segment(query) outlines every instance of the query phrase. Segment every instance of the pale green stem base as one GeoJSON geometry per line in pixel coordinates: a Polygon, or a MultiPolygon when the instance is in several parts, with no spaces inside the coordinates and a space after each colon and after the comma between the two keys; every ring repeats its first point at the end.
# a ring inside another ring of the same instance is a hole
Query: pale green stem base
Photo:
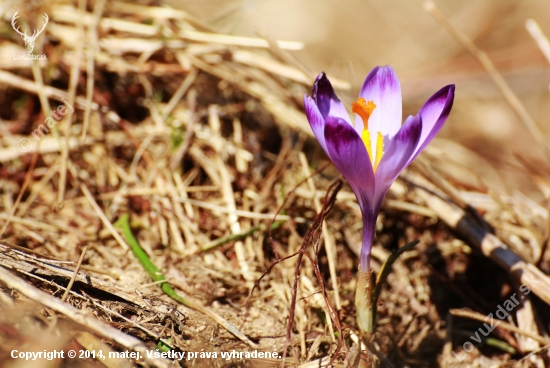
{"type": "Polygon", "coordinates": [[[357,316],[357,324],[361,331],[369,334],[373,332],[374,321],[373,310],[373,300],[372,295],[374,288],[375,277],[374,272],[371,270],[367,272],[358,271],[355,299],[355,303],[357,316]]]}

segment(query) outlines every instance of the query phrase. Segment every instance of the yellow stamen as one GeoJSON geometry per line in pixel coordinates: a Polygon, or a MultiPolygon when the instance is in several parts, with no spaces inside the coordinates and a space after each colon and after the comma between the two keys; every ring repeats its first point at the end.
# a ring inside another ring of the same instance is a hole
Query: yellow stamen
{"type": "Polygon", "coordinates": [[[352,112],[358,115],[362,118],[364,127],[366,131],[368,128],[368,121],[373,111],[376,107],[373,101],[367,101],[363,98],[359,98],[354,102],[352,104],[352,112]]]}
{"type": "Polygon", "coordinates": [[[373,156],[371,141],[371,135],[368,129],[368,121],[376,106],[373,101],[367,101],[363,98],[359,98],[354,102],[352,104],[352,112],[360,116],[363,121],[364,128],[361,134],[361,138],[366,148],[375,173],[382,158],[384,149],[384,140],[380,130],[377,134],[375,149],[376,149],[375,156],[373,156]]]}
{"type": "Polygon", "coordinates": [[[361,136],[363,142],[367,150],[371,163],[373,160],[373,158],[371,144],[370,132],[366,129],[362,131],[361,136]]]}
{"type": "Polygon", "coordinates": [[[376,160],[373,167],[374,171],[375,173],[382,158],[383,154],[384,142],[383,137],[380,131],[379,131],[377,135],[376,150],[376,160]]]}

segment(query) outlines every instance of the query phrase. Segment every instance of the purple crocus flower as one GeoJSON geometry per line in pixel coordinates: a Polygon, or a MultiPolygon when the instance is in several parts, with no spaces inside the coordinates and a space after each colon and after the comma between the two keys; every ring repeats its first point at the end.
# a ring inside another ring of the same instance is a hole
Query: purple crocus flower
{"type": "Polygon", "coordinates": [[[356,115],[355,124],[351,122],[345,107],[337,97],[326,75],[322,72],[316,79],[312,92],[312,97],[305,96],[304,101],[306,114],[314,134],[324,150],[336,167],[348,181],[357,198],[363,217],[363,235],[359,270],[366,273],[370,268],[370,257],[376,221],[383,199],[389,188],[399,175],[429,143],[442,127],[450,112],[454,98],[455,85],[447,85],[430,97],[416,116],[409,116],[402,125],[402,105],[400,85],[393,69],[389,66],[375,67],[367,77],[362,87],[358,98],[352,105],[352,110],[356,115]]]}

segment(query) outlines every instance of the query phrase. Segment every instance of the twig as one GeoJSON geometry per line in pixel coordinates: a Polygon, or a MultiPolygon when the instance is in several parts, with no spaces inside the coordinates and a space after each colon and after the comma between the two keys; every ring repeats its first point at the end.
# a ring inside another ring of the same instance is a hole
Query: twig
{"type": "MultiPolygon", "coordinates": [[[[515,315],[518,328],[524,331],[538,335],[539,335],[539,332],[536,320],[535,309],[531,298],[526,298],[522,296],[520,301],[520,305],[516,309],[515,315]]],[[[522,351],[532,351],[538,349],[540,346],[539,342],[533,340],[522,336],[517,341],[520,346],[522,351]]],[[[515,290],[521,291],[521,286],[515,281],[513,284],[515,290]]]]}
{"type": "MultiPolygon", "coordinates": [[[[38,94],[41,102],[44,113],[46,115],[50,112],[49,103],[47,103],[47,98],[55,99],[60,102],[68,98],[68,92],[49,86],[43,86],[40,75],[40,81],[38,81],[36,74],[35,76],[36,82],[23,78],[11,73],[1,70],[0,71],[0,82],[4,83],[14,88],[25,91],[32,94],[38,94]],[[42,90],[44,95],[45,99],[42,98],[42,90]]],[[[87,102],[85,98],[79,96],[75,98],[76,106],[83,108],[87,107],[87,102]]],[[[92,110],[99,110],[99,104],[92,102],[90,106],[92,110]]]]}
{"type": "Polygon", "coordinates": [[[536,21],[532,19],[528,19],[525,23],[525,26],[528,31],[539,47],[541,51],[550,64],[550,42],[546,36],[542,31],[536,21]]]}
{"type": "MultiPolygon", "coordinates": [[[[260,225],[256,225],[240,233],[232,234],[226,237],[220,238],[209,243],[200,248],[200,252],[204,252],[209,251],[217,247],[232,241],[242,240],[246,238],[256,232],[263,229],[264,227],[260,225]]],[[[277,229],[280,225],[280,223],[276,222],[272,224],[272,229],[277,229]]]]}
{"type": "Polygon", "coordinates": [[[197,93],[195,89],[192,89],[188,94],[189,116],[183,141],[181,144],[172,155],[170,162],[170,169],[174,172],[184,159],[191,145],[193,139],[195,127],[197,120],[197,93]]]}
{"type": "Polygon", "coordinates": [[[81,266],[83,260],[88,248],[88,246],[84,246],[82,250],[82,252],[75,269],[74,272],[73,277],[71,277],[70,281],[61,299],[62,301],[66,301],[66,300],[71,289],[75,281],[81,266]]]}
{"type": "MultiPolygon", "coordinates": [[[[217,164],[220,179],[221,189],[221,193],[229,213],[228,218],[230,229],[233,234],[239,234],[242,232],[238,216],[234,213],[237,209],[232,185],[231,176],[222,156],[223,152],[223,145],[221,133],[221,126],[218,108],[216,105],[210,105],[208,109],[208,121],[213,134],[211,145],[217,154],[213,161],[217,164]]],[[[247,262],[245,249],[242,241],[238,240],[234,244],[235,253],[243,278],[251,285],[255,277],[250,268],[247,262]]]]}
{"type": "MultiPolygon", "coordinates": [[[[334,290],[334,293],[336,309],[341,310],[341,305],[338,282],[336,271],[336,264],[337,260],[336,251],[336,247],[333,240],[330,235],[325,221],[322,231],[323,238],[327,255],[329,270],[332,286],[334,290]]],[[[319,198],[315,195],[316,191],[316,188],[312,178],[307,159],[304,153],[300,151],[299,158],[302,165],[302,171],[307,178],[307,182],[310,190],[313,195],[313,199],[315,208],[318,213],[321,211],[322,207],[319,198]]]]}
{"type": "MultiPolygon", "coordinates": [[[[104,306],[90,297],[82,290],[81,291],[82,295],[75,292],[76,291],[69,290],[70,296],[91,302],[95,306],[120,319],[136,327],[155,339],[167,343],[152,331],[148,329],[136,322],[104,306]]],[[[31,270],[23,269],[17,264],[16,271],[22,274],[58,288],[62,290],[68,290],[68,289],[54,282],[45,278],[46,274],[42,273],[40,275],[36,273],[34,269],[31,270]]],[[[139,306],[145,310],[149,306],[144,303],[140,303],[139,306]]],[[[98,289],[109,293],[109,290],[103,288],[96,288],[98,289]]],[[[96,287],[97,287],[97,278],[94,283],[96,287]]],[[[113,295],[121,296],[119,292],[113,295]]],[[[131,301],[130,299],[122,298],[127,301],[131,301]]],[[[155,314],[159,312],[158,310],[154,310],[155,314]]],[[[85,277],[89,279],[89,276],[85,277]]]]}
{"type": "MultiPolygon", "coordinates": [[[[14,204],[10,210],[10,213],[7,220],[0,231],[0,238],[2,237],[21,200],[24,193],[30,182],[38,156],[40,141],[38,141],[36,150],[34,152],[32,157],[30,166],[26,176],[22,187],[14,204]]],[[[41,105],[45,116],[49,110],[49,103],[44,92],[44,87],[42,77],[36,61],[32,65],[32,69],[34,76],[37,81],[39,97],[41,102],[41,105]]]]}
{"type": "Polygon", "coordinates": [[[110,309],[98,302],[93,299],[87,295],[82,296],[78,295],[82,298],[91,302],[95,306],[116,317],[136,327],[155,339],[161,341],[166,344],[169,345],[169,344],[158,336],[155,332],[151,330],[146,328],[130,318],[126,317],[119,313],[110,309]]]}
{"type": "MultiPolygon", "coordinates": [[[[37,82],[33,83],[35,89],[34,93],[37,93],[41,104],[42,111],[44,116],[48,116],[51,112],[51,107],[49,103],[48,98],[47,88],[44,84],[42,74],[40,68],[37,63],[33,63],[31,67],[34,79],[37,82]]],[[[15,87],[18,88],[25,89],[23,85],[15,87]]],[[[55,126],[53,128],[54,132],[58,132],[55,126]]]]}
{"type": "MultiPolygon", "coordinates": [[[[528,337],[541,343],[545,345],[550,344],[550,339],[532,333],[528,331],[522,330],[511,324],[501,320],[497,320],[494,325],[499,326],[512,332],[520,334],[528,337]]],[[[451,315],[456,316],[473,319],[479,321],[484,322],[488,322],[489,318],[487,316],[473,311],[460,309],[450,309],[449,312],[451,315]]]]}
{"type": "MultiPolygon", "coordinates": [[[[27,211],[34,201],[43,190],[45,186],[52,178],[57,171],[58,167],[59,157],[48,169],[46,173],[39,182],[32,186],[31,192],[24,202],[22,203],[17,212],[17,216],[21,217],[24,216],[27,211]]],[[[38,150],[34,151],[38,153],[38,150]]]]}
{"type": "Polygon", "coordinates": [[[412,164],[413,167],[417,169],[425,177],[432,183],[445,193],[454,203],[474,217],[483,229],[489,232],[493,232],[491,226],[480,216],[478,212],[463,199],[458,190],[440,175],[430,167],[429,163],[425,161],[422,157],[418,157],[412,164]]]}
{"type": "Polygon", "coordinates": [[[80,187],[85,196],[88,200],[90,204],[96,212],[98,216],[106,227],[108,228],[110,232],[124,250],[128,250],[129,248],[124,239],[120,236],[111,223],[107,218],[101,209],[97,204],[88,189],[83,183],[80,187]]]}
{"type": "MultiPolygon", "coordinates": [[[[230,45],[252,47],[269,48],[269,44],[267,40],[256,38],[221,34],[207,33],[189,30],[182,30],[178,35],[184,39],[201,42],[207,42],[230,45]]],[[[279,47],[283,49],[295,50],[299,50],[303,49],[304,45],[302,42],[292,41],[276,41],[279,47]]]]}
{"type": "Polygon", "coordinates": [[[212,211],[218,211],[224,213],[233,213],[239,216],[244,217],[255,219],[267,219],[277,221],[287,221],[291,220],[297,223],[308,223],[309,221],[301,217],[293,217],[286,215],[267,213],[261,213],[249,211],[241,210],[236,210],[232,211],[224,207],[197,200],[181,198],[177,197],[175,200],[182,203],[189,203],[195,206],[211,210],[212,211]]]}
{"type": "MultiPolygon", "coordinates": [[[[73,63],[71,67],[71,71],[69,80],[68,101],[69,105],[73,106],[75,101],[76,91],[80,74],[80,65],[83,53],[85,41],[84,30],[84,26],[83,22],[78,22],[77,27],[78,28],[77,35],[78,42],[73,63]]],[[[57,205],[60,206],[64,198],[67,175],[67,169],[70,149],[69,142],[71,134],[74,109],[69,109],[65,134],[65,144],[61,145],[62,151],[62,156],[60,170],[60,174],[58,186],[58,190],[57,205]]],[[[86,12],[86,0],[78,0],[78,16],[83,17],[86,12]]]]}
{"type": "MultiPolygon", "coordinates": [[[[337,180],[328,188],[322,209],[316,216],[312,225],[311,225],[303,239],[301,247],[297,251],[290,255],[278,259],[269,266],[255,283],[249,294],[247,302],[245,320],[248,315],[250,307],[250,300],[255,289],[258,288],[261,281],[278,264],[292,258],[297,257],[294,276],[293,291],[291,297],[291,303],[289,313],[289,321],[287,327],[286,341],[281,363],[281,367],[283,367],[286,359],[287,349],[291,342],[291,332],[294,319],[296,305],[298,284],[300,277],[300,269],[303,257],[307,257],[314,269],[317,280],[321,288],[329,315],[339,332],[337,344],[337,347],[329,363],[332,364],[341,348],[342,344],[342,329],[337,312],[327,294],[322,275],[318,266],[318,247],[321,234],[318,230],[322,228],[324,220],[334,205],[337,193],[341,188],[343,184],[342,180],[337,180]],[[311,243],[313,243],[315,259],[307,252],[307,247],[311,243]]],[[[283,209],[288,196],[277,211],[277,215],[283,209]]],[[[297,184],[296,188],[307,180],[307,178],[297,184]]],[[[315,174],[325,169],[326,165],[324,167],[316,171],[315,174]]],[[[270,233],[270,240],[273,241],[270,233]]]]}
{"type": "Polygon", "coordinates": [[[94,3],[93,17],[91,23],[88,27],[87,73],[86,96],[86,106],[84,111],[84,115],[81,138],[81,142],[85,141],[89,123],[94,87],[95,64],[94,62],[95,54],[98,49],[98,38],[97,29],[106,1],[107,0],[100,0],[94,3]]]}
{"type": "Polygon", "coordinates": [[[517,362],[519,363],[530,360],[532,356],[533,356],[538,353],[547,349],[550,349],[550,344],[546,344],[548,345],[543,346],[536,350],[525,356],[517,362]]]}
{"type": "Polygon", "coordinates": [[[33,154],[31,161],[30,166],[28,170],[23,184],[20,190],[17,198],[11,209],[7,219],[0,231],[0,237],[1,239],[10,222],[28,186],[32,177],[33,172],[35,167],[38,155],[38,149],[33,154]]]}
{"type": "MultiPolygon", "coordinates": [[[[6,246],[0,242],[0,266],[31,274],[39,275],[43,278],[69,280],[75,275],[74,271],[63,267],[60,263],[73,263],[64,261],[56,261],[48,259],[41,259],[36,256],[43,257],[42,255],[38,255],[34,256],[29,254],[30,250],[26,249],[20,250],[14,246],[6,246]]],[[[93,276],[77,273],[76,281],[89,288],[100,290],[107,294],[143,308],[147,307],[141,298],[132,293],[129,293],[117,287],[111,283],[107,282],[93,276]]]]}
{"type": "Polygon", "coordinates": [[[427,189],[431,187],[430,183],[419,178],[415,178],[409,174],[406,178],[420,187],[416,192],[428,205],[432,209],[438,214],[439,218],[460,234],[467,240],[469,244],[477,248],[487,257],[491,259],[523,284],[529,285],[532,291],[550,306],[550,278],[535,266],[522,260],[519,256],[512,251],[499,239],[486,231],[475,221],[462,210],[455,205],[444,200],[427,189]]]}
{"type": "Polygon", "coordinates": [[[164,121],[176,106],[181,100],[185,94],[194,82],[198,74],[198,69],[193,68],[187,75],[178,88],[164,109],[161,116],[162,120],[164,121]]]}

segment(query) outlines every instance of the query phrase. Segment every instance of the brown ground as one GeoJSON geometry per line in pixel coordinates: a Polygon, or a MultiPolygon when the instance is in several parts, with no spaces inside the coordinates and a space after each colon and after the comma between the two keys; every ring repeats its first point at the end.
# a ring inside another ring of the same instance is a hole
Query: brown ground
{"type": "MultiPolygon", "coordinates": [[[[316,367],[334,357],[334,366],[352,366],[357,355],[354,293],[361,222],[359,209],[347,183],[340,192],[326,220],[326,235],[316,228],[314,239],[330,245],[314,249],[319,243],[313,240],[306,249],[317,262],[313,266],[306,258],[296,274],[296,257],[275,265],[248,300],[252,287],[270,264],[297,251],[314,222],[327,190],[340,176],[312,137],[301,105],[315,75],[303,70],[290,51],[278,48],[272,39],[270,48],[256,47],[258,39],[225,39],[202,19],[156,6],[133,6],[119,1],[86,5],[86,16],[78,14],[76,2],[0,6],[0,365],[12,367],[109,367],[152,366],[213,367],[280,367],[281,359],[249,359],[233,356],[222,360],[221,353],[276,352],[280,357],[286,349],[288,366],[316,367]],[[11,358],[12,351],[152,352],[156,347],[197,354],[196,359],[110,359],[93,358],[27,361],[11,358]],[[196,304],[193,310],[166,296],[111,226],[123,214],[130,214],[132,233],[175,290],[196,304]],[[11,16],[18,9],[21,28],[39,27],[45,11],[50,19],[33,52],[48,55],[33,68],[30,61],[14,60],[13,53],[24,55],[23,40],[10,27],[11,16]],[[75,107],[38,140],[31,134],[60,106],[75,107]],[[239,339],[202,312],[205,308],[228,321],[249,338],[239,339]],[[316,269],[337,312],[333,322],[314,271],[316,269]],[[65,303],[61,300],[79,259],[85,251],[80,270],[65,303]],[[284,345],[291,310],[294,314],[289,348],[284,345]],[[298,274],[297,304],[292,309],[293,283],[298,274]],[[27,138],[32,146],[25,153],[18,142],[27,138]],[[204,358],[200,352],[216,353],[218,358],[204,358]]],[[[461,348],[484,323],[450,314],[453,309],[477,311],[483,317],[496,312],[513,295],[532,269],[550,273],[550,252],[547,247],[549,183],[543,151],[523,126],[517,161],[491,154],[521,125],[481,67],[472,84],[489,101],[485,107],[472,93],[457,99],[446,136],[453,138],[458,126],[480,125],[471,119],[475,110],[494,124],[496,120],[517,125],[485,144],[481,134],[457,134],[456,140],[438,139],[390,190],[378,221],[372,267],[377,271],[393,251],[418,238],[421,243],[398,259],[381,294],[376,334],[367,340],[363,354],[354,362],[364,367],[549,367],[548,276],[529,284],[530,292],[524,304],[511,311],[508,322],[539,338],[539,343],[502,325],[467,354],[461,348]],[[480,247],[475,236],[485,229],[526,262],[512,273],[497,254],[480,247]],[[457,212],[468,225],[451,220],[457,212]],[[435,198],[444,198],[449,208],[440,206],[435,198]]],[[[445,82],[414,83],[414,77],[404,77],[405,113],[415,113],[418,106],[445,82]]],[[[352,100],[356,86],[341,79],[337,84],[344,100],[352,100]]],[[[437,71],[451,80],[452,62],[437,71]]],[[[454,65],[463,65],[465,55],[454,55],[454,65]]]]}

